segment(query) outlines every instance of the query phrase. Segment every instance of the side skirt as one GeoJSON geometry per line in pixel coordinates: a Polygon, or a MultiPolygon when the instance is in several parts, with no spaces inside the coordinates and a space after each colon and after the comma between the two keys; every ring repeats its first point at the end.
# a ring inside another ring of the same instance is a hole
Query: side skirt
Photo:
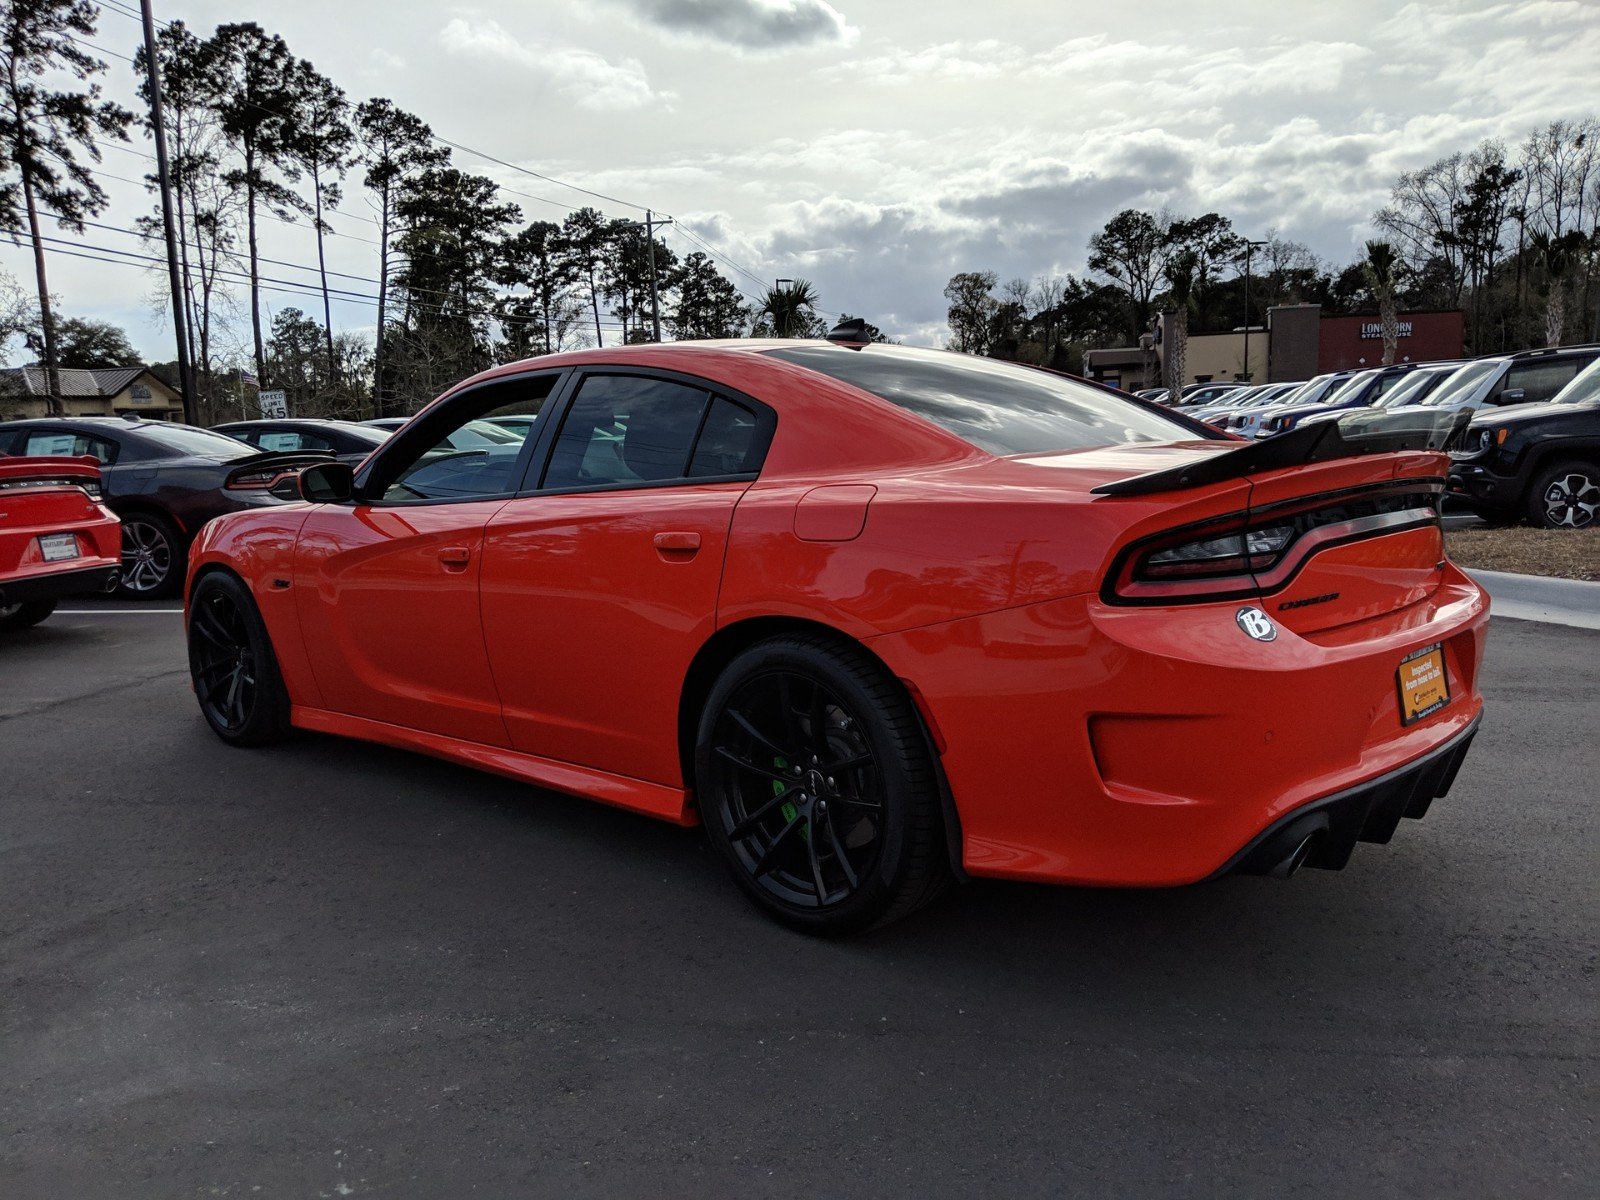
{"type": "Polygon", "coordinates": [[[542,787],[595,800],[685,826],[699,824],[698,814],[685,790],[502,748],[460,740],[344,714],[296,705],[291,708],[291,724],[300,729],[369,741],[428,755],[542,787]]]}

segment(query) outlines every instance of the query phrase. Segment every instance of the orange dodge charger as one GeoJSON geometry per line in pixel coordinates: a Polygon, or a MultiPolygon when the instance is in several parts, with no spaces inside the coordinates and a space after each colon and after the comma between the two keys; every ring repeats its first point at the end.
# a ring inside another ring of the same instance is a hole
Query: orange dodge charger
{"type": "Polygon", "coordinates": [[[430,405],[360,466],[315,465],[274,485],[304,502],[224,516],[206,526],[190,558],[186,615],[193,684],[204,718],[226,742],[254,746],[305,728],[408,748],[705,830],[741,888],[775,918],[813,933],[846,933],[905,915],[966,874],[1093,885],[1176,886],[1235,871],[1286,876],[1300,866],[1342,867],[1358,841],[1383,842],[1449,787],[1481,717],[1477,678],[1489,615],[1486,595],[1444,557],[1439,512],[1453,417],[1359,414],[1251,444],[1102,387],[1044,370],[938,351],[866,343],[844,326],[827,340],[694,343],[581,351],[507,365],[469,379],[430,405]],[[450,435],[483,421],[517,435],[476,444],[450,435]]]}

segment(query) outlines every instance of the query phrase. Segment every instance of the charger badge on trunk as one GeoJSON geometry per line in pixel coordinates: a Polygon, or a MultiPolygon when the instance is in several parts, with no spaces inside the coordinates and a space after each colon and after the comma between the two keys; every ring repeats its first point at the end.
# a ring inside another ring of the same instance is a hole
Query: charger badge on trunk
{"type": "Polygon", "coordinates": [[[1277,628],[1264,611],[1255,606],[1247,606],[1238,610],[1235,619],[1240,628],[1249,636],[1259,641],[1268,642],[1274,640],[1277,635],[1277,628]]]}

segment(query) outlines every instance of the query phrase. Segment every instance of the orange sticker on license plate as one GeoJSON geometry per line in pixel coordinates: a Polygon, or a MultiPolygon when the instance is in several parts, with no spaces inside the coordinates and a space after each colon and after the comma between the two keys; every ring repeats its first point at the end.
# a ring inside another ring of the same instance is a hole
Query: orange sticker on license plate
{"type": "Polygon", "coordinates": [[[1450,698],[1442,642],[1413,652],[1403,659],[1397,673],[1402,723],[1408,725],[1434,713],[1448,704],[1450,698]]]}

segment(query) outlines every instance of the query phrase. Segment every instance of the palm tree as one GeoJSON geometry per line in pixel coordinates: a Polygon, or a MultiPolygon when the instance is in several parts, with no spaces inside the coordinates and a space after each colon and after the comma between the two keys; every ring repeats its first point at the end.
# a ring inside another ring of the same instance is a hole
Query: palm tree
{"type": "Polygon", "coordinates": [[[1560,346],[1564,332],[1565,277],[1582,252],[1586,239],[1580,231],[1571,231],[1555,238],[1544,232],[1536,232],[1528,239],[1536,257],[1545,266],[1548,286],[1545,320],[1546,346],[1560,346]]]}
{"type": "Polygon", "coordinates": [[[1196,281],[1198,257],[1193,250],[1184,250],[1171,256],[1163,269],[1168,286],[1167,296],[1173,317],[1169,330],[1170,336],[1166,357],[1169,403],[1177,405],[1184,380],[1189,314],[1197,305],[1196,281]]]}
{"type": "Polygon", "coordinates": [[[1399,327],[1395,296],[1399,262],[1393,246],[1383,241],[1367,241],[1366,246],[1367,257],[1361,265],[1369,287],[1379,309],[1383,347],[1382,366],[1393,365],[1396,356],[1399,327]]]}
{"type": "Polygon", "coordinates": [[[778,284],[767,290],[757,314],[758,328],[777,338],[793,338],[802,337],[809,333],[816,318],[815,307],[819,299],[816,289],[807,280],[797,279],[778,284]]]}

